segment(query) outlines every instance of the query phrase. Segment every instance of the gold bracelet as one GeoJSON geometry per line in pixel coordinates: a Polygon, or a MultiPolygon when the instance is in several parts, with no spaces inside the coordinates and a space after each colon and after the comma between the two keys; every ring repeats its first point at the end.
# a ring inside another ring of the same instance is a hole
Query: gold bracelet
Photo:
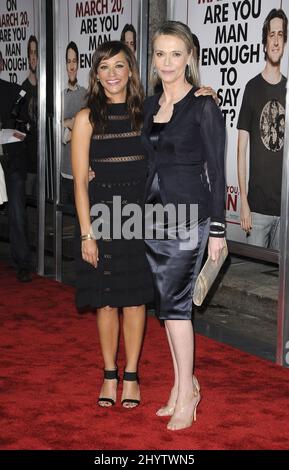
{"type": "Polygon", "coordinates": [[[96,238],[93,232],[93,229],[91,225],[90,228],[90,229],[88,234],[81,235],[81,241],[92,240],[96,240],[96,238]]]}
{"type": "Polygon", "coordinates": [[[90,234],[81,235],[81,241],[92,240],[94,240],[93,236],[89,233],[90,234]]]}

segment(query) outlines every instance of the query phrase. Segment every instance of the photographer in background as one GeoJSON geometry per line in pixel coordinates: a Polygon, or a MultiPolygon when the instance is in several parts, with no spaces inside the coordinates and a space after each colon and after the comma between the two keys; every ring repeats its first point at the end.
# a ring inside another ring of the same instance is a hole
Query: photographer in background
{"type": "MultiPolygon", "coordinates": [[[[30,275],[31,265],[31,259],[27,234],[27,223],[25,193],[26,169],[26,164],[24,142],[19,142],[11,144],[3,145],[3,152],[6,159],[5,171],[8,199],[8,213],[9,235],[11,254],[13,262],[17,270],[17,279],[21,282],[28,282],[32,280],[30,275]]],[[[0,78],[0,120],[2,124],[2,128],[10,128],[14,129],[20,122],[17,118],[17,114],[21,114],[22,104],[24,100],[20,99],[21,86],[5,81],[0,78]]],[[[3,68],[3,59],[0,51],[0,74],[3,68]]]]}

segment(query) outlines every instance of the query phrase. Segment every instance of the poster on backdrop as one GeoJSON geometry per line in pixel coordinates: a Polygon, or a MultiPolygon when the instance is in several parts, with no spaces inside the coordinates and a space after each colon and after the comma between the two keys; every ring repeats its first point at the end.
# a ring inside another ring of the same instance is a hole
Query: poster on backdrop
{"type": "Polygon", "coordinates": [[[72,130],[75,116],[80,109],[85,106],[86,92],[93,54],[98,46],[105,42],[112,40],[120,40],[125,26],[128,25],[133,31],[130,37],[124,36],[125,43],[130,38],[130,44],[136,54],[138,33],[138,10],[139,2],[130,0],[107,0],[87,1],[67,0],[60,3],[60,15],[57,20],[60,27],[58,32],[60,49],[61,66],[62,110],[62,145],[60,162],[61,188],[60,200],[64,204],[74,204],[71,158],[71,142],[72,130]]]}
{"type": "MultiPolygon", "coordinates": [[[[174,2],[173,19],[184,21],[184,10],[186,14],[186,22],[192,31],[198,38],[201,46],[200,69],[202,84],[210,85],[217,91],[226,124],[227,134],[226,170],[227,178],[227,196],[226,201],[227,235],[228,239],[238,241],[245,241],[245,233],[240,226],[240,193],[237,172],[237,140],[238,136],[237,121],[245,87],[248,81],[264,69],[265,64],[262,41],[262,27],[265,19],[272,8],[282,8],[289,18],[289,1],[273,0],[237,0],[233,1],[217,0],[189,0],[182,2],[184,6],[182,16],[178,13],[177,2],[174,2]]],[[[288,45],[286,45],[281,64],[281,72],[287,77],[288,59],[288,45]]]]}
{"type": "Polygon", "coordinates": [[[123,29],[126,24],[132,24],[137,32],[137,22],[138,22],[136,5],[138,2],[131,0],[100,0],[92,2],[88,1],[67,0],[61,1],[60,8],[61,42],[63,49],[62,55],[64,59],[63,66],[63,70],[64,86],[66,82],[65,57],[66,47],[71,40],[77,45],[79,54],[78,75],[79,82],[86,88],[88,83],[88,73],[91,66],[93,53],[97,47],[105,41],[114,40],[119,40],[123,29]]]}
{"type": "Polygon", "coordinates": [[[0,5],[0,49],[3,59],[3,70],[1,74],[1,79],[20,84],[26,79],[29,71],[29,67],[27,49],[28,40],[31,35],[38,37],[37,16],[38,1],[34,0],[1,0],[0,5]]]}

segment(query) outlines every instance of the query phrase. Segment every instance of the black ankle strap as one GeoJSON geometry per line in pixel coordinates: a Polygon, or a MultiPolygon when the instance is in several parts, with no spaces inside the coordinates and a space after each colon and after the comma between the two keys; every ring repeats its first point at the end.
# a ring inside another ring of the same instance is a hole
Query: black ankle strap
{"type": "Polygon", "coordinates": [[[117,379],[118,381],[118,369],[113,369],[115,370],[104,370],[104,378],[107,379],[111,380],[113,379],[117,379]]]}
{"type": "Polygon", "coordinates": [[[139,381],[137,372],[130,372],[124,371],[123,380],[130,381],[139,381]]]}

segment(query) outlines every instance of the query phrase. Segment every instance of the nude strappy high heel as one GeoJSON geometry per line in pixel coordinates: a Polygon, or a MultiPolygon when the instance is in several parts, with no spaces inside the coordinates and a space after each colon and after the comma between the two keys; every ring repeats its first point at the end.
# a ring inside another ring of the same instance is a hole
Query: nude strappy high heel
{"type": "MultiPolygon", "coordinates": [[[[162,417],[168,416],[172,416],[174,413],[175,406],[176,404],[176,399],[174,403],[174,404],[170,406],[166,405],[167,406],[161,407],[158,411],[157,409],[156,415],[162,417]]],[[[194,390],[198,391],[196,392],[199,393],[200,393],[200,386],[198,381],[195,375],[193,375],[193,380],[194,390]]]]}
{"type": "Polygon", "coordinates": [[[172,417],[167,426],[167,429],[172,430],[179,430],[187,428],[191,426],[193,422],[197,420],[197,407],[201,399],[199,382],[195,376],[193,376],[193,398],[189,401],[181,406],[180,406],[178,410],[175,409],[172,417]]]}
{"type": "Polygon", "coordinates": [[[193,375],[193,380],[194,390],[194,394],[196,393],[197,395],[200,394],[200,386],[198,381],[195,375],[193,375]]]}
{"type": "MultiPolygon", "coordinates": [[[[173,402],[173,404],[169,406],[168,404],[162,407],[156,411],[156,415],[162,417],[168,416],[172,416],[173,415],[176,403],[176,398],[173,402]]],[[[169,398],[168,403],[170,400],[169,398]]],[[[172,390],[171,393],[172,395],[172,390]]]]}

